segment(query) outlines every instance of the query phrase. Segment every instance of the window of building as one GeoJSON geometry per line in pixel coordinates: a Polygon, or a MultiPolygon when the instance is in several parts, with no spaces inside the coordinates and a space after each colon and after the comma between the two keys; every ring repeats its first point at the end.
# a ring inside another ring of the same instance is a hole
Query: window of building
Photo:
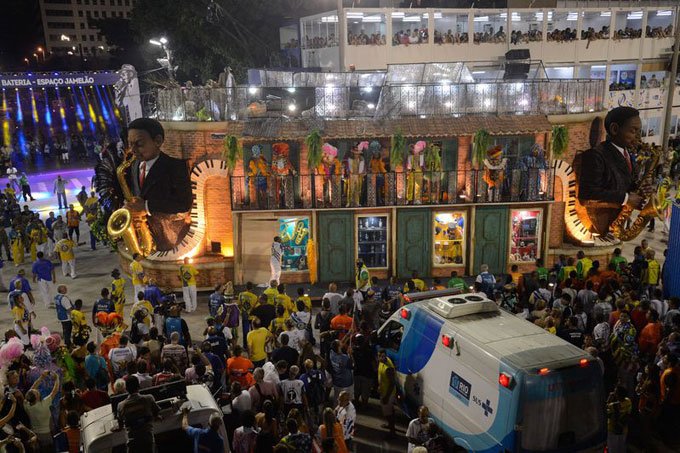
{"type": "Polygon", "coordinates": [[[131,17],[131,13],[129,12],[130,11],[126,12],[126,18],[130,18],[131,17]]]}
{"type": "Polygon", "coordinates": [[[577,33],[576,33],[578,18],[578,12],[570,12],[548,11],[547,14],[547,40],[555,42],[569,42],[577,39],[577,33]]]}
{"type": "Polygon", "coordinates": [[[80,23],[80,29],[85,29],[86,27],[85,23],[80,23]]]}
{"type": "Polygon", "coordinates": [[[75,24],[71,22],[47,22],[47,27],[51,29],[75,29],[75,24]]]}
{"type": "Polygon", "coordinates": [[[94,41],[95,40],[95,36],[93,35],[89,35],[90,41],[94,41]]]}
{"type": "Polygon", "coordinates": [[[122,18],[124,17],[124,15],[122,11],[121,10],[118,14],[119,17],[122,18]]]}
{"type": "Polygon", "coordinates": [[[87,39],[87,35],[81,35],[81,39],[82,41],[86,41],[87,39]]]}
{"type": "Polygon", "coordinates": [[[539,42],[543,40],[543,11],[539,12],[511,12],[511,29],[512,29],[510,38],[511,44],[518,45],[522,45],[531,42],[539,42]]]}
{"type": "Polygon", "coordinates": [[[122,0],[117,0],[117,4],[118,6],[122,6],[123,5],[122,0]]]}
{"type": "Polygon", "coordinates": [[[428,19],[428,13],[420,13],[409,10],[405,12],[396,11],[391,14],[392,32],[392,46],[403,46],[425,44],[429,42],[428,19]]]}
{"type": "Polygon", "coordinates": [[[508,159],[508,164],[507,168],[517,168],[518,161],[523,157],[531,154],[531,149],[535,142],[535,137],[531,136],[500,136],[494,137],[493,142],[494,146],[499,144],[503,149],[503,157],[508,159]]]}
{"type": "Polygon", "coordinates": [[[72,17],[73,15],[73,11],[71,10],[58,10],[46,9],[45,11],[45,15],[51,17],[72,17]]]}
{"type": "Polygon", "coordinates": [[[475,43],[505,43],[507,38],[506,32],[507,20],[507,13],[501,13],[495,14],[489,13],[479,12],[475,14],[473,21],[473,38],[475,43]]]}
{"type": "Polygon", "coordinates": [[[549,79],[572,79],[573,75],[574,67],[572,66],[567,66],[565,67],[549,67],[545,68],[546,74],[549,79]]]}
{"type": "Polygon", "coordinates": [[[107,18],[107,13],[106,11],[102,11],[102,16],[103,18],[107,18]]]}
{"type": "Polygon", "coordinates": [[[125,0],[125,6],[130,6],[130,0],[125,0]]]}
{"type": "Polygon", "coordinates": [[[583,40],[594,40],[609,39],[610,35],[610,29],[611,11],[586,11],[581,13],[582,19],[580,38],[583,40]]]}
{"type": "Polygon", "coordinates": [[[649,10],[647,13],[647,24],[645,32],[645,36],[649,38],[673,38],[673,25],[675,21],[673,14],[673,10],[668,10],[659,10],[655,11],[649,10]]]}
{"type": "Polygon", "coordinates": [[[670,135],[674,136],[677,134],[678,128],[678,118],[676,115],[672,115],[670,127],[670,135]]]}
{"type": "Polygon", "coordinates": [[[641,137],[652,137],[660,135],[661,131],[661,117],[650,117],[648,118],[642,118],[642,126],[641,137]]]}
{"type": "Polygon", "coordinates": [[[302,20],[302,27],[303,33],[301,46],[306,49],[315,49],[333,47],[338,47],[338,16],[333,12],[325,15],[309,17],[302,20]]]}
{"type": "Polygon", "coordinates": [[[98,19],[99,15],[99,11],[95,10],[93,13],[94,17],[97,17],[98,19]]]}
{"type": "Polygon", "coordinates": [[[109,0],[109,6],[115,6],[115,0],[109,0]]]}
{"type": "Polygon", "coordinates": [[[668,74],[666,71],[650,71],[648,72],[643,72],[641,75],[640,88],[645,89],[649,88],[651,89],[655,88],[659,88],[665,85],[666,78],[668,74]]]}
{"type": "Polygon", "coordinates": [[[87,18],[91,18],[91,11],[86,11],[86,16],[87,18]]]}
{"type": "Polygon", "coordinates": [[[613,35],[613,39],[617,40],[624,39],[633,39],[640,38],[642,34],[642,25],[643,11],[639,10],[637,11],[620,11],[616,13],[615,28],[613,35]]]}
{"type": "Polygon", "coordinates": [[[77,0],[77,4],[80,5],[82,4],[82,0],[77,0]]]}
{"type": "Polygon", "coordinates": [[[83,0],[85,1],[85,5],[90,5],[90,0],[83,0]]]}
{"type": "Polygon", "coordinates": [[[614,91],[631,90],[636,88],[635,81],[636,83],[636,77],[637,65],[633,64],[622,64],[618,65],[612,65],[610,71],[609,90],[614,91]]]}
{"type": "Polygon", "coordinates": [[[465,264],[466,225],[467,226],[465,211],[453,211],[451,212],[438,212],[434,213],[433,229],[433,264],[436,266],[443,266],[452,265],[461,266],[465,264]]]}
{"type": "Polygon", "coordinates": [[[84,16],[84,12],[81,10],[78,11],[78,16],[82,18],[84,16]]]}
{"type": "Polygon", "coordinates": [[[309,217],[293,217],[291,218],[279,218],[279,226],[278,235],[281,239],[283,248],[283,252],[281,260],[283,271],[299,271],[308,269],[307,262],[307,243],[309,239],[309,217]]]}
{"type": "Polygon", "coordinates": [[[595,65],[583,65],[578,68],[578,78],[589,79],[593,79],[604,80],[606,76],[606,65],[597,64],[595,65]]]}
{"type": "Polygon", "coordinates": [[[71,4],[72,2],[72,0],[44,0],[44,3],[47,4],[71,4]]]}
{"type": "Polygon", "coordinates": [[[346,19],[348,34],[347,39],[348,45],[386,45],[386,18],[384,14],[378,14],[349,11],[346,14],[346,19]]]}
{"type": "Polygon", "coordinates": [[[388,264],[389,219],[387,215],[358,215],[356,218],[356,234],[357,242],[355,250],[356,253],[355,257],[362,260],[368,268],[387,268],[388,264]]]}
{"type": "Polygon", "coordinates": [[[526,210],[511,210],[510,239],[510,248],[509,261],[513,263],[523,262],[521,263],[534,262],[541,256],[542,213],[542,209],[530,209],[526,210]]]}
{"type": "Polygon", "coordinates": [[[98,0],[92,0],[92,4],[96,6],[98,4],[98,0]]]}
{"type": "Polygon", "coordinates": [[[460,44],[469,42],[468,27],[468,14],[454,14],[435,12],[434,15],[435,30],[434,39],[434,44],[460,44]]]}

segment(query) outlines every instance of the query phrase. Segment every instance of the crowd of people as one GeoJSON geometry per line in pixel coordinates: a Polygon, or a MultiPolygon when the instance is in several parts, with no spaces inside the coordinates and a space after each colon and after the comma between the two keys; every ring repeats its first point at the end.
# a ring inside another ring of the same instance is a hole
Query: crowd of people
{"type": "Polygon", "coordinates": [[[417,44],[424,44],[428,42],[429,38],[429,33],[427,27],[422,28],[406,29],[405,31],[402,29],[395,33],[392,40],[392,45],[405,45],[405,46],[417,44]]]}
{"type": "Polygon", "coordinates": [[[379,33],[375,33],[367,34],[363,29],[358,33],[353,33],[352,30],[348,31],[347,41],[348,45],[362,46],[365,45],[386,45],[386,35],[379,33]]]}
{"type": "Polygon", "coordinates": [[[673,37],[673,25],[669,24],[668,26],[664,27],[660,26],[656,27],[652,27],[647,24],[645,32],[646,37],[655,38],[666,38],[673,37]]]}
{"type": "Polygon", "coordinates": [[[608,397],[606,406],[608,433],[608,452],[626,452],[626,439],[629,428],[634,431],[638,444],[644,447],[644,451],[653,451],[655,439],[673,446],[677,441],[676,430],[680,412],[680,298],[668,296],[664,283],[666,272],[657,259],[657,254],[644,239],[630,260],[623,256],[621,249],[616,249],[609,263],[590,260],[581,250],[575,257],[562,256],[552,269],[545,268],[539,259],[536,271],[522,275],[515,265],[506,280],[497,283],[494,277],[484,270],[477,278],[479,289],[494,297],[502,307],[583,349],[599,361],[608,397]]]}
{"type": "Polygon", "coordinates": [[[543,34],[541,30],[535,29],[526,31],[518,30],[513,30],[511,33],[511,43],[516,45],[519,44],[525,44],[531,42],[539,42],[543,40],[543,34]]]}
{"type": "Polygon", "coordinates": [[[454,34],[450,28],[445,32],[443,31],[435,30],[434,37],[434,44],[461,44],[469,42],[469,37],[467,32],[457,32],[454,34]]]}
{"type": "Polygon", "coordinates": [[[566,27],[565,29],[561,29],[557,28],[547,33],[547,40],[550,42],[567,42],[576,41],[577,37],[576,29],[574,28],[566,27]]]}
{"type": "Polygon", "coordinates": [[[506,43],[506,34],[503,25],[499,27],[498,31],[494,31],[493,26],[491,26],[483,32],[475,32],[473,35],[473,41],[475,44],[486,43],[506,43]]]}
{"type": "Polygon", "coordinates": [[[631,39],[642,38],[642,29],[638,28],[638,29],[631,27],[624,27],[626,28],[616,30],[613,35],[614,40],[631,39]]]}
{"type": "MultiPolygon", "coordinates": [[[[316,310],[304,286],[291,291],[276,278],[260,293],[252,282],[237,290],[231,282],[217,285],[205,304],[209,315],[202,329],[191,331],[182,313],[195,311],[202,303],[196,292],[198,272],[188,259],[177,270],[183,286],[181,300],[170,290],[163,291],[147,273],[138,254],[130,265],[130,283],[114,268],[87,316],[84,301],[71,294],[65,283],[55,287],[55,256],[61,261],[63,275],[75,278],[75,249],[79,243],[78,212],[70,205],[64,220],[51,214],[44,222],[26,206],[19,210],[15,198],[3,193],[3,214],[12,241],[3,246],[7,257],[17,264],[27,255],[31,257],[32,282],[21,268],[8,284],[8,300],[15,326],[6,332],[0,355],[7,397],[0,402],[0,441],[8,451],[53,451],[54,435],[76,452],[80,433],[79,419],[85,412],[108,404],[112,396],[128,394],[126,401],[146,401],[152,414],[156,403],[139,395],[140,389],[177,381],[206,385],[232,413],[212,420],[206,429],[191,428],[186,411],[181,426],[198,451],[220,452],[222,423],[232,450],[238,453],[265,452],[355,452],[354,432],[357,415],[367,410],[372,397],[381,404],[386,438],[395,437],[397,386],[395,365],[370,337],[407,300],[405,293],[450,288],[468,292],[468,283],[454,272],[446,283],[435,277],[429,285],[415,271],[410,279],[379,282],[358,259],[354,281],[341,290],[332,282],[316,310]],[[36,286],[45,307],[53,308],[61,333],[38,329],[32,285],[36,286]],[[133,300],[125,300],[128,289],[133,289],[133,300]]],[[[593,261],[582,252],[573,257],[561,256],[550,270],[538,259],[535,270],[522,274],[515,265],[507,276],[493,276],[484,265],[473,283],[473,291],[486,294],[503,308],[587,351],[601,363],[604,386],[607,390],[608,446],[610,453],[624,452],[629,426],[646,449],[656,440],[672,443],[674,423],[680,416],[680,301],[665,294],[664,269],[644,240],[629,261],[618,248],[608,264],[593,261]]],[[[409,452],[445,452],[453,448],[424,405],[408,426],[406,437],[409,452]]],[[[136,424],[133,402],[118,405],[119,420],[128,433],[128,448],[146,452],[154,443],[153,423],[136,424]]],[[[88,215],[97,210],[95,195],[85,193],[80,203],[88,215]]]]}
{"type": "MultiPolygon", "coordinates": [[[[338,41],[334,33],[329,34],[331,35],[325,36],[315,36],[311,37],[307,35],[305,35],[302,47],[304,49],[315,49],[331,47],[338,47],[338,41]]],[[[297,40],[290,40],[289,45],[294,43],[294,47],[298,47],[297,40]]]]}

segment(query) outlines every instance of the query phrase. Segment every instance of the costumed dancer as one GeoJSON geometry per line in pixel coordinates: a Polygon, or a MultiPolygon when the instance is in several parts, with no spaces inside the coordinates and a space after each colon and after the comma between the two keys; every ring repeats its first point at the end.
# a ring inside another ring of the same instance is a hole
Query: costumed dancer
{"type": "Polygon", "coordinates": [[[427,146],[425,141],[422,140],[410,145],[410,151],[407,160],[407,201],[413,204],[419,205],[422,204],[423,171],[425,167],[424,155],[423,152],[427,146]]]}
{"type": "Polygon", "coordinates": [[[426,172],[425,177],[428,182],[428,202],[438,204],[440,200],[440,194],[442,175],[442,165],[440,151],[440,146],[431,143],[425,150],[425,166],[426,172]]]}
{"type": "Polygon", "coordinates": [[[329,206],[336,206],[333,202],[333,195],[340,196],[342,167],[341,162],[337,159],[338,149],[329,143],[324,143],[322,147],[322,160],[317,169],[317,174],[322,177],[322,186],[324,205],[329,206]]]}
{"type": "Polygon", "coordinates": [[[121,278],[121,273],[118,269],[114,269],[111,273],[111,277],[113,278],[111,285],[111,289],[110,296],[115,308],[115,312],[118,313],[122,318],[124,315],[124,308],[126,301],[125,288],[126,284],[125,279],[121,278]]]}
{"type": "Polygon", "coordinates": [[[546,194],[547,182],[544,172],[548,167],[545,157],[545,152],[540,144],[536,143],[532,146],[530,154],[521,158],[518,166],[522,173],[521,177],[523,181],[524,199],[529,200],[535,200],[539,198],[539,194],[546,194]]]}
{"type": "Polygon", "coordinates": [[[374,140],[369,144],[369,150],[371,154],[370,167],[370,173],[375,176],[376,201],[378,206],[384,205],[385,193],[385,174],[387,173],[384,161],[383,161],[381,153],[381,146],[379,142],[374,140]]]}
{"type": "Polygon", "coordinates": [[[254,145],[251,149],[252,157],[249,163],[248,180],[249,198],[251,205],[255,200],[258,207],[266,207],[267,193],[267,179],[269,175],[269,165],[266,159],[262,154],[262,149],[260,145],[254,145]]]}
{"type": "Polygon", "coordinates": [[[488,201],[496,202],[501,200],[501,189],[504,178],[504,170],[507,165],[507,159],[503,157],[503,151],[501,146],[497,145],[487,151],[487,157],[483,161],[485,169],[483,179],[488,184],[488,201]]]}
{"type": "Polygon", "coordinates": [[[272,243],[271,248],[270,268],[271,268],[270,282],[275,281],[279,284],[282,267],[282,262],[283,246],[282,241],[280,236],[275,236],[272,243]]]}
{"type": "Polygon", "coordinates": [[[347,170],[349,179],[347,203],[347,207],[351,206],[356,207],[360,206],[360,202],[362,190],[362,182],[365,171],[365,163],[363,157],[363,151],[368,149],[369,145],[369,141],[362,141],[352,148],[350,157],[347,166],[347,170]]]}
{"type": "Polygon", "coordinates": [[[276,208],[292,208],[292,190],[289,198],[288,188],[292,189],[292,185],[289,185],[290,175],[298,175],[289,160],[289,147],[288,143],[278,142],[272,145],[273,152],[271,169],[275,179],[275,192],[276,208]],[[283,206],[280,204],[283,198],[283,206]]]}

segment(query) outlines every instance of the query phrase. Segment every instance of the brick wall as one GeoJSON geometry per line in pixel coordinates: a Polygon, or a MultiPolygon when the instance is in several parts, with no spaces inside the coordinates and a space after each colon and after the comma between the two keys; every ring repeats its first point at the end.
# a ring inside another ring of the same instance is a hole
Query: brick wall
{"type": "Polygon", "coordinates": [[[233,256],[234,245],[233,242],[233,227],[230,202],[231,198],[229,184],[227,178],[212,177],[206,181],[205,198],[205,212],[207,227],[205,238],[205,251],[210,253],[211,241],[220,242],[223,251],[228,255],[233,256]]]}

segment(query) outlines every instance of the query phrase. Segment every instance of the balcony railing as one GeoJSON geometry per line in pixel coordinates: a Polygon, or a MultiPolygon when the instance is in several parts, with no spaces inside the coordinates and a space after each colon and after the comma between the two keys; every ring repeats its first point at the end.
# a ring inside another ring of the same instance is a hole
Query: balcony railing
{"type": "Polygon", "coordinates": [[[536,202],[553,200],[554,173],[552,169],[507,170],[497,173],[495,179],[488,178],[483,170],[424,172],[391,172],[383,174],[367,174],[355,176],[293,175],[279,177],[273,176],[258,177],[232,176],[230,180],[232,211],[292,209],[311,209],[421,205],[449,205],[475,203],[536,202]],[[495,181],[495,187],[490,187],[488,181],[495,181]]]}
{"type": "Polygon", "coordinates": [[[449,116],[479,114],[563,114],[602,111],[605,91],[604,81],[588,79],[562,79],[482,83],[476,83],[335,87],[260,87],[210,88],[204,87],[161,89],[156,93],[155,102],[146,103],[147,114],[163,121],[220,121],[265,118],[358,118],[394,118],[414,116],[449,116]]]}

